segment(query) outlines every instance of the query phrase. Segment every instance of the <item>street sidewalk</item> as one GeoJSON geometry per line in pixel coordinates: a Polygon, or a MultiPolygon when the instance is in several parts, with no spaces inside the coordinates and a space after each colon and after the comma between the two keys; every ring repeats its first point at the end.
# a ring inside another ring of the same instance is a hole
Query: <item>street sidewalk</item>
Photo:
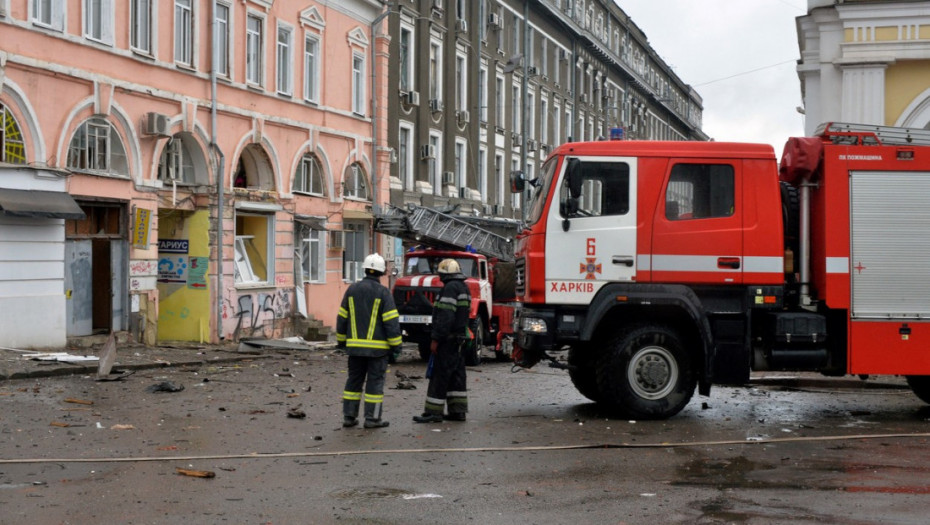
{"type": "MultiPolygon", "coordinates": [[[[267,341],[270,346],[265,346],[266,341],[252,341],[256,345],[235,343],[220,345],[189,343],[175,343],[152,347],[132,342],[116,342],[116,357],[109,376],[117,377],[120,372],[169,367],[225,363],[265,358],[275,354],[281,349],[304,351],[330,351],[335,349],[335,343],[317,342],[274,344],[278,341],[267,341]]],[[[105,343],[96,343],[86,347],[71,346],[65,349],[36,351],[0,348],[0,380],[35,378],[76,374],[81,375],[91,374],[96,375],[100,366],[99,359],[89,359],[93,357],[101,358],[105,343]]]]}

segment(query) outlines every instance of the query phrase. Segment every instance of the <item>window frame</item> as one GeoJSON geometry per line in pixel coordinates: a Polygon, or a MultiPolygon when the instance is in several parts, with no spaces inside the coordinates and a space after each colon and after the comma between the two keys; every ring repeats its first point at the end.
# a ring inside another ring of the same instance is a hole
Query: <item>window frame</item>
{"type": "Polygon", "coordinates": [[[83,10],[82,23],[82,34],[84,38],[95,42],[107,45],[112,45],[113,41],[113,28],[114,24],[113,15],[114,11],[113,6],[113,0],[84,0],[82,3],[83,10]]]}
{"type": "Polygon", "coordinates": [[[293,96],[293,55],[294,27],[279,22],[277,26],[276,35],[276,87],[278,95],[293,96]],[[284,42],[282,42],[282,34],[286,37],[284,42]]]}
{"type": "Polygon", "coordinates": [[[153,0],[131,0],[130,5],[129,25],[130,29],[130,48],[133,52],[148,56],[154,56],[153,47],[153,22],[155,18],[155,8],[156,2],[153,0]]]}
{"type": "Polygon", "coordinates": [[[125,147],[122,140],[113,124],[107,120],[100,117],[91,117],[80,123],[76,128],[69,141],[66,163],[67,168],[77,172],[124,178],[130,177],[129,161],[125,147]],[[116,171],[117,155],[121,156],[126,172],[116,171]],[[84,166],[73,164],[74,159],[79,159],[84,166]],[[113,144],[118,144],[121,153],[116,152],[113,144]],[[103,157],[100,153],[99,149],[103,149],[103,157]],[[100,166],[101,159],[104,166],[100,166]],[[79,141],[76,147],[75,140],[79,141]]]}
{"type": "Polygon", "coordinates": [[[245,77],[247,85],[255,87],[264,87],[264,34],[265,18],[253,12],[249,12],[246,17],[245,77]],[[252,27],[253,22],[257,24],[257,28],[252,27]]]}
{"type": "Polygon", "coordinates": [[[191,0],[174,0],[174,64],[194,68],[194,2],[191,0]]]}
{"type": "Polygon", "coordinates": [[[241,211],[237,209],[234,239],[234,265],[235,283],[237,287],[244,286],[267,286],[274,283],[275,225],[275,218],[274,214],[241,211]],[[240,228],[240,218],[262,218],[265,222],[265,231],[263,235],[267,242],[264,251],[254,245],[255,234],[239,233],[240,229],[244,230],[249,226],[243,222],[244,227],[240,228]],[[263,257],[265,275],[264,279],[259,278],[252,257],[252,253],[263,257]],[[246,275],[243,275],[243,270],[247,270],[246,275]],[[251,245],[251,252],[248,246],[251,245]]]}
{"type": "Polygon", "coordinates": [[[0,101],[0,162],[9,164],[22,165],[26,165],[26,151],[25,142],[21,127],[9,107],[0,101]],[[15,161],[12,159],[13,154],[19,158],[15,161]]]}
{"type": "Polygon", "coordinates": [[[230,52],[232,40],[231,35],[232,17],[232,7],[226,2],[216,1],[216,18],[214,19],[215,27],[223,26],[224,30],[220,31],[218,30],[214,31],[214,51],[216,55],[214,56],[217,75],[227,79],[231,77],[231,67],[230,52]],[[225,18],[220,17],[221,9],[225,10],[225,18]]]}
{"type": "Polygon", "coordinates": [[[314,33],[307,31],[304,36],[303,60],[304,70],[304,100],[310,103],[317,104],[320,102],[321,83],[321,69],[322,55],[320,51],[322,49],[320,36],[314,33]],[[314,48],[311,54],[309,47],[314,48]]]}
{"type": "Polygon", "coordinates": [[[403,186],[406,191],[415,191],[416,187],[415,168],[413,150],[414,150],[414,127],[411,123],[404,121],[399,122],[398,141],[398,174],[403,186]]]}
{"type": "Polygon", "coordinates": [[[33,25],[58,32],[64,32],[65,26],[67,4],[66,0],[48,0],[48,13],[42,13],[42,4],[43,0],[31,0],[29,4],[30,14],[30,19],[33,25]]]}
{"type": "Polygon", "coordinates": [[[371,197],[371,190],[367,174],[362,165],[356,161],[347,166],[343,181],[343,197],[349,199],[353,200],[370,201],[371,197]],[[350,186],[349,181],[349,176],[350,170],[352,173],[352,181],[355,183],[350,186]],[[364,189],[364,195],[358,195],[364,189]]]}
{"type": "Polygon", "coordinates": [[[310,152],[308,152],[303,155],[298,163],[292,186],[292,192],[302,194],[319,197],[325,197],[326,179],[322,164],[318,156],[310,152]],[[315,187],[314,180],[319,179],[319,191],[315,191],[315,187]],[[305,167],[310,166],[309,170],[305,167]]]}
{"type": "Polygon", "coordinates": [[[352,88],[352,112],[359,116],[366,116],[365,99],[367,91],[367,84],[365,78],[366,59],[364,54],[357,52],[352,52],[352,80],[351,84],[352,88]]]}
{"type": "Polygon", "coordinates": [[[399,90],[407,92],[414,90],[415,85],[416,44],[415,31],[413,26],[406,23],[402,22],[400,27],[399,48],[399,90]],[[405,36],[409,40],[405,43],[405,36]]]}

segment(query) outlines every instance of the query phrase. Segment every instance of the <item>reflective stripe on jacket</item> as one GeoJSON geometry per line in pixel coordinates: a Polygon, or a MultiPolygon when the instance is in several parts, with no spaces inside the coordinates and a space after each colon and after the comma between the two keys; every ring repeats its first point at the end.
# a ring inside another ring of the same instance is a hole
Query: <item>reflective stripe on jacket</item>
{"type": "Polygon", "coordinates": [[[379,282],[377,278],[366,276],[364,279],[350,286],[344,296],[338,312],[336,326],[336,338],[339,345],[345,347],[349,355],[376,357],[384,356],[388,351],[401,346],[402,339],[398,313],[390,291],[379,282]]]}
{"type": "Polygon", "coordinates": [[[451,336],[464,336],[466,327],[469,319],[471,297],[466,284],[462,279],[454,278],[446,281],[434,305],[432,316],[431,338],[440,342],[451,336]]]}

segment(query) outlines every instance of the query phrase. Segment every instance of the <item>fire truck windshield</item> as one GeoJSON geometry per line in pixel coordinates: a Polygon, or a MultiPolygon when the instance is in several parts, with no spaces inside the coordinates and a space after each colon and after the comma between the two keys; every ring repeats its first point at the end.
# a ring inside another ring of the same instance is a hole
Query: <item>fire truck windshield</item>
{"type": "MultiPolygon", "coordinates": [[[[450,257],[444,256],[430,256],[426,257],[412,256],[407,258],[406,269],[406,275],[434,275],[438,274],[438,268],[440,261],[450,257]]],[[[475,260],[471,258],[466,258],[452,257],[459,263],[462,273],[467,277],[477,277],[477,265],[475,260]]]]}
{"type": "Polygon", "coordinates": [[[558,163],[559,157],[552,157],[543,165],[532,195],[526,219],[527,225],[532,225],[539,221],[542,216],[549,189],[552,185],[555,174],[555,169],[558,163]]]}

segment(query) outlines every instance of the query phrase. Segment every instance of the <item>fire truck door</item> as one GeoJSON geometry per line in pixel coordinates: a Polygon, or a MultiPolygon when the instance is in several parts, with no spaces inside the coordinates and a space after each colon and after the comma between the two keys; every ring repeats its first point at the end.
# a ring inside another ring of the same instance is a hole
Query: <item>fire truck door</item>
{"type": "Polygon", "coordinates": [[[672,159],[664,191],[657,204],[653,221],[653,237],[651,261],[652,280],[656,282],[672,282],[694,284],[738,284],[744,282],[742,277],[746,261],[743,253],[741,195],[741,163],[737,160],[672,159]]]}
{"type": "Polygon", "coordinates": [[[553,200],[553,208],[548,215],[545,265],[547,302],[562,304],[588,304],[603,285],[610,282],[635,280],[636,271],[636,241],[637,237],[636,210],[636,159],[613,157],[581,157],[565,163],[559,188],[559,198],[553,200]],[[570,190],[570,179],[573,179],[574,191],[570,190]]]}

